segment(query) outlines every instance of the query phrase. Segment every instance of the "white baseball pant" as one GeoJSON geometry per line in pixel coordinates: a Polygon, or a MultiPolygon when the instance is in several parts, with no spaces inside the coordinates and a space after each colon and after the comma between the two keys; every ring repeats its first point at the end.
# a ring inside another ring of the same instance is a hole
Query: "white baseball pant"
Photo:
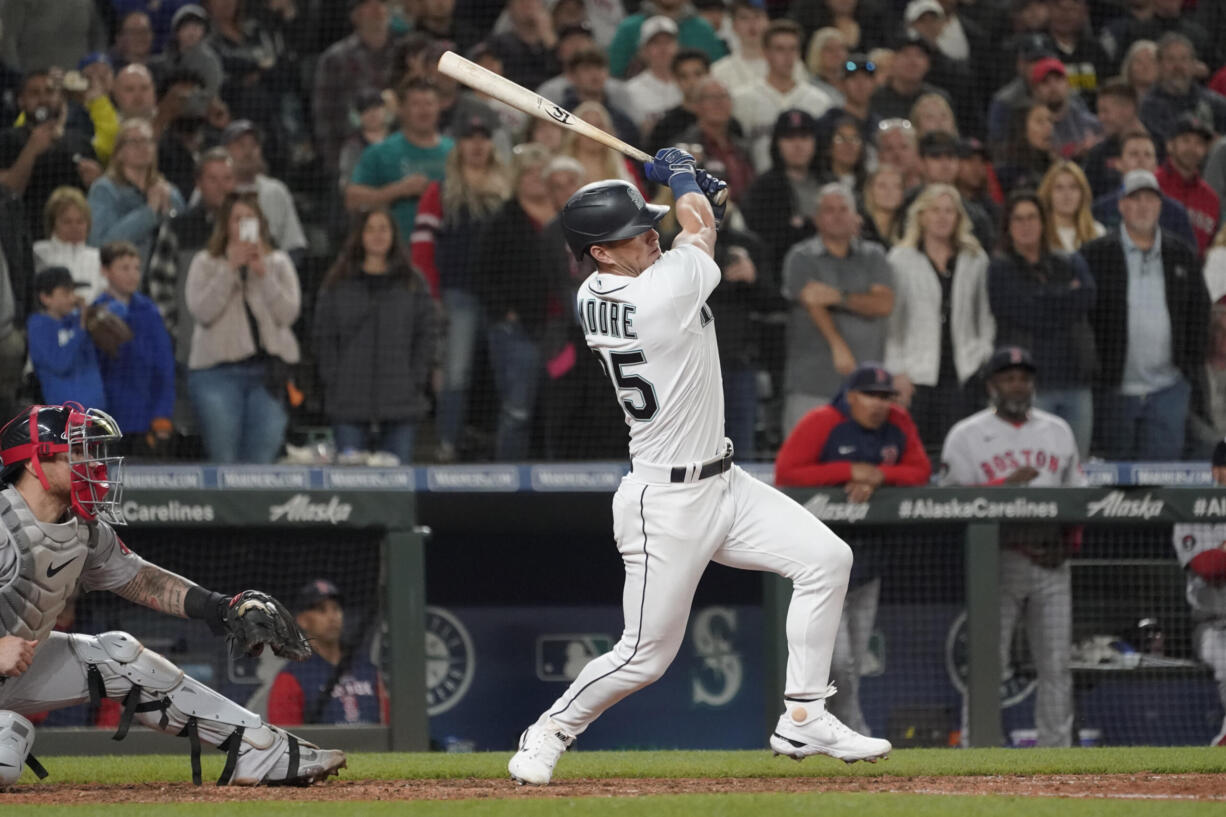
{"type": "Polygon", "coordinates": [[[1046,568],[1038,565],[1022,553],[1003,547],[1000,556],[1001,671],[1007,671],[1010,664],[1010,647],[1017,622],[1024,612],[1027,638],[1037,674],[1035,721],[1038,747],[1067,747],[1072,745],[1073,719],[1073,686],[1071,669],[1072,609],[1071,571],[1067,560],[1056,568],[1046,568]]]}
{"type": "Polygon", "coordinates": [[[741,569],[773,572],[793,580],[793,593],[786,620],[788,651],[785,697],[802,700],[819,700],[826,695],[833,649],[852,562],[852,550],[826,526],[792,500],[734,466],[727,472],[701,481],[680,484],[648,482],[632,474],[623,479],[613,499],[614,532],[627,574],[622,597],[626,628],[613,650],[590,661],[546,713],[569,734],[580,735],[599,715],[621,699],[661,677],[680,648],[697,584],[710,561],[741,569]]]}
{"type": "Polygon", "coordinates": [[[839,692],[828,701],[827,708],[845,725],[866,737],[872,734],[864,717],[859,698],[860,679],[869,649],[869,645],[879,604],[881,577],[876,577],[847,591],[833,655],[831,674],[839,692]]]}
{"type": "MultiPolygon", "coordinates": [[[[1212,668],[1217,685],[1222,706],[1226,710],[1226,620],[1219,619],[1202,623],[1194,631],[1193,640],[1197,653],[1203,661],[1212,668]]],[[[1226,739],[1226,717],[1224,717],[1221,730],[1214,740],[1215,744],[1226,739]]]]}

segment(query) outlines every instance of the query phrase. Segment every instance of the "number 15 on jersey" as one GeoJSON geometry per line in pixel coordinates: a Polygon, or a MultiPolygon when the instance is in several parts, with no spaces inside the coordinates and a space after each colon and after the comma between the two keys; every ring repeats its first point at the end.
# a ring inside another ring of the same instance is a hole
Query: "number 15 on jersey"
{"type": "Polygon", "coordinates": [[[607,350],[594,351],[604,372],[613,382],[625,412],[633,419],[644,422],[650,421],[659,410],[659,404],[655,389],[651,382],[630,370],[634,367],[646,363],[647,359],[642,350],[620,352],[607,350]]]}

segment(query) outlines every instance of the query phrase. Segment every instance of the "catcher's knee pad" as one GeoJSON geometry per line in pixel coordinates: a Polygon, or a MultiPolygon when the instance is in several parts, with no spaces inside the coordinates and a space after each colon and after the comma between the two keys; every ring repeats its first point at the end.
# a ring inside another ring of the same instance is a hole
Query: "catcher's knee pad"
{"type": "Polygon", "coordinates": [[[40,777],[46,777],[46,772],[31,753],[35,735],[34,725],[23,716],[11,711],[0,711],[0,787],[12,785],[20,778],[24,764],[29,764],[34,772],[40,777]]]}
{"type": "Polygon", "coordinates": [[[121,632],[109,632],[95,636],[72,634],[72,649],[86,667],[92,697],[123,698],[123,708],[115,739],[124,739],[134,717],[150,728],[170,734],[190,738],[192,749],[193,780],[199,784],[199,754],[201,740],[230,752],[222,782],[231,775],[242,744],[263,749],[262,743],[273,738],[262,733],[263,722],[260,717],[187,675],[168,659],[142,645],[131,635],[121,632]]]}

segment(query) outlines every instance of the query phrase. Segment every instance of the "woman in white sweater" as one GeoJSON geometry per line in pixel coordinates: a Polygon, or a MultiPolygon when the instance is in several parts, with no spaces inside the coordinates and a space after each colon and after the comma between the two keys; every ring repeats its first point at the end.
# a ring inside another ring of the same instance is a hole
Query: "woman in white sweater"
{"type": "Polygon", "coordinates": [[[88,288],[80,291],[87,303],[92,303],[107,286],[101,274],[99,249],[86,243],[91,227],[91,209],[84,195],[76,187],[60,187],[53,191],[45,207],[46,230],[50,238],[34,242],[32,247],[36,272],[48,267],[59,266],[68,268],[77,283],[88,284],[88,288]]]}
{"type": "Polygon", "coordinates": [[[195,321],[189,356],[188,389],[199,421],[208,460],[215,462],[272,463],[281,447],[289,418],[286,406],[289,365],[299,362],[299,346],[291,328],[300,311],[300,289],[297,273],[287,253],[273,249],[268,226],[254,194],[231,194],[225,199],[208,245],[191,260],[186,283],[186,304],[195,321]]]}
{"type": "Polygon", "coordinates": [[[895,307],[890,319],[886,348],[886,368],[895,374],[900,397],[909,406],[925,447],[939,449],[951,425],[981,407],[982,394],[967,385],[992,352],[996,326],[988,302],[987,279],[988,257],[974,236],[958,190],[944,183],[927,186],[909,209],[904,236],[888,255],[895,274],[895,307]]]}

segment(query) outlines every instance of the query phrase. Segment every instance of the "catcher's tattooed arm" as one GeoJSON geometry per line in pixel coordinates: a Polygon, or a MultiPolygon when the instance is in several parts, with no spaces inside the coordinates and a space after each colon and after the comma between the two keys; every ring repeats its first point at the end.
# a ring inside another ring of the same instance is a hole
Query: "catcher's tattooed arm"
{"type": "Polygon", "coordinates": [[[118,588],[114,592],[125,599],[157,611],[181,617],[188,617],[189,613],[185,603],[190,590],[197,586],[176,574],[152,564],[146,564],[140,568],[135,577],[126,584],[118,588]]]}
{"type": "Polygon", "coordinates": [[[313,653],[306,636],[297,625],[291,612],[274,598],[260,591],[245,590],[233,596],[209,591],[163,568],[147,564],[141,568],[133,579],[115,591],[121,597],[155,610],[182,617],[203,620],[215,635],[225,635],[232,654],[257,655],[268,645],[277,656],[303,661],[313,653]]]}

